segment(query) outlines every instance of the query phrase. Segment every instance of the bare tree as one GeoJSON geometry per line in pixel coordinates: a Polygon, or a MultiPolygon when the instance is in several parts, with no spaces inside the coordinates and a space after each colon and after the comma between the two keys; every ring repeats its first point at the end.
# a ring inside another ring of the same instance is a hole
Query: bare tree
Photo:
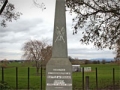
{"type": "Polygon", "coordinates": [[[94,43],[95,46],[101,49],[104,48],[109,47],[109,49],[115,48],[114,47],[116,43],[120,37],[120,0],[66,0],[66,5],[69,9],[72,14],[72,12],[76,13],[76,17],[73,20],[74,23],[73,34],[77,33],[77,31],[81,28],[85,27],[85,29],[83,33],[83,37],[80,41],[85,44],[94,43]]]}
{"type": "MultiPolygon", "coordinates": [[[[13,22],[11,21],[19,19],[22,14],[21,12],[16,12],[15,10],[15,6],[12,4],[8,2],[4,9],[1,13],[0,17],[2,18],[0,22],[0,24],[2,27],[6,27],[7,24],[5,23],[9,22],[13,22]]],[[[4,3],[2,0],[0,1],[0,5],[1,7],[4,3]]],[[[1,8],[0,7],[0,9],[1,9],[1,8]]]]}
{"type": "Polygon", "coordinates": [[[42,63],[42,60],[46,60],[44,59],[48,56],[46,55],[50,55],[48,53],[49,51],[43,53],[42,49],[43,50],[46,49],[48,47],[47,43],[41,41],[35,40],[32,40],[25,42],[22,49],[23,51],[23,58],[27,59],[25,60],[30,60],[35,61],[36,71],[38,75],[39,71],[39,70],[42,63]]]}

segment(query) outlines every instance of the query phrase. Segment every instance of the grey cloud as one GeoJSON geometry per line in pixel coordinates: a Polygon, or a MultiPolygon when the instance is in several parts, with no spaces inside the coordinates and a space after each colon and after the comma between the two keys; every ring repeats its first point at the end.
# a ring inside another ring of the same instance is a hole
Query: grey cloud
{"type": "Polygon", "coordinates": [[[0,46],[0,51],[5,52],[6,52],[13,51],[11,52],[15,51],[19,51],[21,49],[21,45],[24,43],[1,43],[0,46]]]}
{"type": "Polygon", "coordinates": [[[5,55],[3,56],[10,55],[15,55],[13,56],[17,55],[20,55],[22,53],[12,52],[0,52],[0,56],[5,55]]]}
{"type": "MultiPolygon", "coordinates": [[[[1,40],[0,38],[0,43],[10,43],[19,42],[30,38],[30,35],[33,35],[39,31],[36,32],[34,29],[34,26],[35,28],[38,24],[42,24],[43,23],[42,19],[34,19],[32,20],[24,20],[17,22],[19,23],[12,22],[14,23],[9,26],[5,28],[0,27],[0,36],[1,40]],[[31,32],[33,33],[30,33],[31,32]]],[[[39,32],[41,32],[40,30],[39,32]]]]}
{"type": "Polygon", "coordinates": [[[74,49],[68,49],[69,55],[73,56],[74,57],[82,58],[86,59],[97,58],[102,58],[100,57],[105,58],[112,58],[116,55],[113,54],[113,50],[109,51],[110,50],[98,50],[94,49],[80,48],[76,49],[72,48],[74,49]]]}
{"type": "MultiPolygon", "coordinates": [[[[110,51],[108,50],[102,50],[92,49],[82,48],[78,48],[76,49],[69,49],[69,53],[71,54],[75,53],[73,54],[87,54],[85,55],[90,54],[103,54],[103,51],[105,55],[106,54],[110,53],[110,51]]],[[[113,52],[111,49],[111,53],[113,52]]]]}
{"type": "Polygon", "coordinates": [[[10,23],[8,23],[8,26],[6,28],[0,27],[0,32],[16,32],[14,33],[21,32],[28,32],[30,28],[35,27],[37,24],[42,23],[43,23],[43,20],[40,18],[35,18],[31,19],[24,19],[26,20],[22,19],[18,20],[19,21],[14,21],[10,23]]]}
{"type": "Polygon", "coordinates": [[[25,40],[26,38],[29,38],[26,36],[26,34],[23,33],[10,33],[10,34],[8,34],[7,36],[3,36],[3,37],[1,37],[1,39],[0,39],[0,43],[18,43],[25,40]],[[26,37],[25,36],[26,36],[26,37]]]}

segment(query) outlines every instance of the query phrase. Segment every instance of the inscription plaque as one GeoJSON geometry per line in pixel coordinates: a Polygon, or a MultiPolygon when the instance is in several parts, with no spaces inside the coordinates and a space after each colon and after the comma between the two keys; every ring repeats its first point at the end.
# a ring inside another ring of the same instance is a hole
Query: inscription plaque
{"type": "Polygon", "coordinates": [[[51,61],[50,59],[47,65],[47,67],[46,76],[47,74],[46,79],[47,77],[46,81],[47,79],[46,84],[46,90],[61,90],[59,89],[66,90],[72,90],[72,69],[71,71],[72,67],[71,64],[67,58],[56,58],[58,59],[54,58],[51,58],[51,61]],[[59,63],[54,62],[57,60],[58,61],[62,61],[59,63]]]}

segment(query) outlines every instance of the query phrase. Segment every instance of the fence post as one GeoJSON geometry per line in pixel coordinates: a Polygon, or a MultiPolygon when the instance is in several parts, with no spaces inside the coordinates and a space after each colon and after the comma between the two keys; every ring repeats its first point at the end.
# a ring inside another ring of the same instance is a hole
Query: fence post
{"type": "Polygon", "coordinates": [[[42,90],[42,63],[41,65],[41,90],[42,90]]]}
{"type": "Polygon", "coordinates": [[[86,90],[89,90],[89,76],[87,76],[85,77],[86,81],[86,90]]]}
{"type": "Polygon", "coordinates": [[[115,69],[113,67],[113,90],[115,90],[115,69]]]}
{"type": "Polygon", "coordinates": [[[16,67],[16,90],[18,89],[18,67],[16,67]]]}
{"type": "Polygon", "coordinates": [[[30,79],[29,77],[30,73],[29,75],[30,71],[30,68],[28,66],[28,90],[29,90],[29,79],[30,79]]]}
{"type": "Polygon", "coordinates": [[[97,67],[96,69],[96,89],[98,90],[98,78],[97,71],[97,67]]]}
{"type": "Polygon", "coordinates": [[[4,82],[4,68],[2,66],[2,82],[4,82]]]}
{"type": "Polygon", "coordinates": [[[83,90],[84,90],[84,66],[82,69],[82,86],[83,90]]]}

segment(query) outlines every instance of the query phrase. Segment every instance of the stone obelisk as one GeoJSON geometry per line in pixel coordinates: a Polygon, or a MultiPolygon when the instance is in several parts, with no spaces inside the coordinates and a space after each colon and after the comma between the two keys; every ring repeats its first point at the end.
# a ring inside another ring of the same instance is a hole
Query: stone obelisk
{"type": "Polygon", "coordinates": [[[46,90],[72,90],[72,66],[68,58],[67,43],[67,39],[66,26],[66,22],[65,5],[65,1],[63,0],[56,0],[55,16],[54,23],[54,27],[53,40],[52,57],[48,62],[46,66],[46,90]]]}

